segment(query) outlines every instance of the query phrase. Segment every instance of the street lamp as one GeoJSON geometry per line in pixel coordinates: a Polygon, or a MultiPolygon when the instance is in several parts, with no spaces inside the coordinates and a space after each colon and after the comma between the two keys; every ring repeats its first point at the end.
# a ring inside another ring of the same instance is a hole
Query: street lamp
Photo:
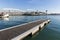
{"type": "Polygon", "coordinates": [[[47,14],[48,10],[46,10],[46,17],[47,19],[47,14]]]}

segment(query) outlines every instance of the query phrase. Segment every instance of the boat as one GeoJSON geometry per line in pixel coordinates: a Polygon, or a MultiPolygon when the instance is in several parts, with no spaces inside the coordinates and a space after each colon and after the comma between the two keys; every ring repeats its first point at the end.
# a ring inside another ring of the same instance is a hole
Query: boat
{"type": "Polygon", "coordinates": [[[0,18],[4,18],[9,17],[9,14],[7,13],[2,13],[4,12],[0,13],[0,18]]]}

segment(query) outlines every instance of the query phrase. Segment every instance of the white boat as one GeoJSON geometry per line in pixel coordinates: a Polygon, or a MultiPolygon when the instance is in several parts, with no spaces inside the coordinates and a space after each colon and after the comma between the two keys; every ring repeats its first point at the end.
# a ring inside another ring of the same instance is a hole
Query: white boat
{"type": "Polygon", "coordinates": [[[9,14],[6,14],[1,17],[5,17],[3,18],[8,17],[9,17],[9,14]]]}
{"type": "Polygon", "coordinates": [[[0,16],[0,18],[4,18],[9,17],[9,14],[5,13],[1,13],[0,16]]]}

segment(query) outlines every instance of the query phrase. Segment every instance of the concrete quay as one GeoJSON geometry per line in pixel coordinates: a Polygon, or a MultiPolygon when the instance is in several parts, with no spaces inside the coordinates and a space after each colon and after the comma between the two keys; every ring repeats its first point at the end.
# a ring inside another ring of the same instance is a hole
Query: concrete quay
{"type": "Polygon", "coordinates": [[[21,40],[27,36],[30,35],[32,36],[33,35],[42,28],[51,21],[47,19],[48,20],[39,20],[27,23],[21,25],[13,26],[13,27],[0,30],[0,40],[21,40]]]}

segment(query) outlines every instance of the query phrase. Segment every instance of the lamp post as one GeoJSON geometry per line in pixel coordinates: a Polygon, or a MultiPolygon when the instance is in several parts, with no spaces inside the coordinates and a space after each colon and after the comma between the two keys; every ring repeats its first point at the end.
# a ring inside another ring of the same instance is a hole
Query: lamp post
{"type": "Polygon", "coordinates": [[[46,14],[47,16],[47,11],[49,10],[46,10],[46,14]]]}
{"type": "Polygon", "coordinates": [[[48,10],[46,10],[46,17],[47,19],[47,14],[48,10]]]}

